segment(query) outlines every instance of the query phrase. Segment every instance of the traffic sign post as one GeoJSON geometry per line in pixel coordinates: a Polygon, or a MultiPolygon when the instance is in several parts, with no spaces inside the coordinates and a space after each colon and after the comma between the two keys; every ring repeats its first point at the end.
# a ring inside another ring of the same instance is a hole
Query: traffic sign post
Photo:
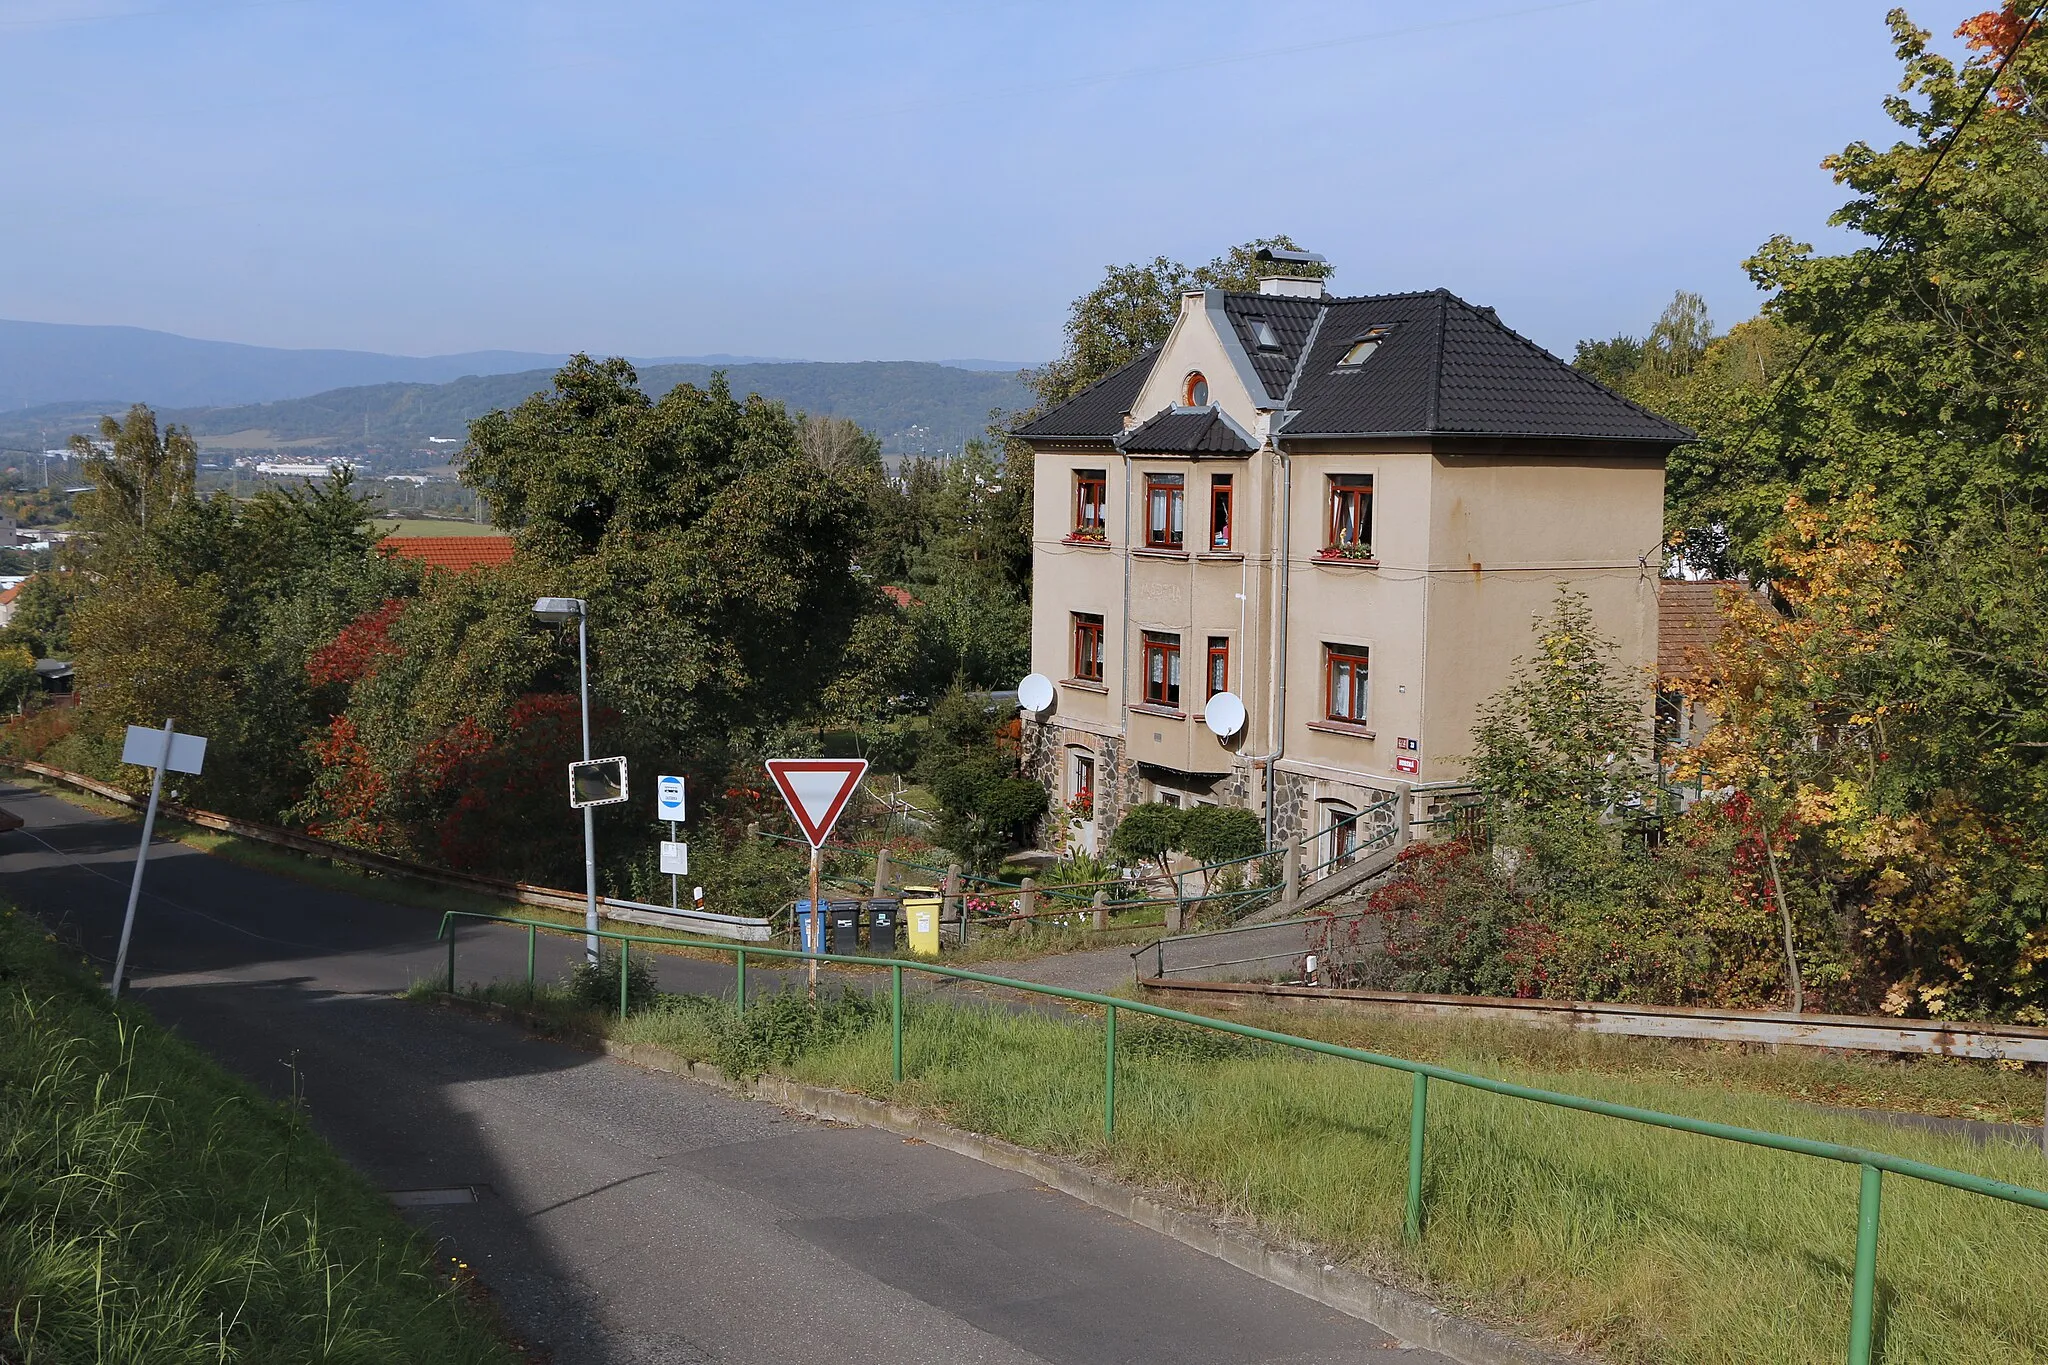
{"type": "MultiPolygon", "coordinates": [[[[765,765],[810,845],[810,910],[814,923],[821,923],[820,892],[821,849],[869,766],[865,759],[769,759],[765,765]]],[[[816,994],[817,963],[814,955],[808,961],[808,993],[814,999],[816,994]]],[[[813,944],[813,954],[822,945],[813,944]]]]}
{"type": "Polygon", "coordinates": [[[669,840],[662,843],[660,851],[661,870],[671,875],[672,909],[679,910],[679,876],[688,873],[687,845],[678,842],[677,825],[686,819],[685,778],[675,775],[661,775],[656,778],[657,819],[669,823],[669,840]]]}
{"type": "Polygon", "coordinates": [[[118,946],[110,990],[112,999],[118,1000],[125,971],[126,961],[166,769],[195,774],[202,770],[207,740],[201,736],[177,734],[172,720],[167,720],[161,731],[130,725],[127,729],[122,762],[153,769],[151,790],[118,946]]]}

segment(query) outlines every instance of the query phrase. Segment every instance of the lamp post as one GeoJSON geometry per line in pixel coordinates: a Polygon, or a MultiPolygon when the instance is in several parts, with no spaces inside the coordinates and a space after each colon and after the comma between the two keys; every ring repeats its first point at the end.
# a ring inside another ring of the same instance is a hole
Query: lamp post
{"type": "MultiPolygon", "coordinates": [[[[587,655],[587,602],[583,599],[546,597],[536,601],[533,612],[539,619],[559,624],[574,618],[578,628],[578,653],[582,738],[582,758],[586,763],[592,758],[587,655]]],[[[594,847],[594,820],[592,808],[586,805],[582,808],[586,877],[586,958],[593,966],[599,958],[595,852],[594,847]]]]}

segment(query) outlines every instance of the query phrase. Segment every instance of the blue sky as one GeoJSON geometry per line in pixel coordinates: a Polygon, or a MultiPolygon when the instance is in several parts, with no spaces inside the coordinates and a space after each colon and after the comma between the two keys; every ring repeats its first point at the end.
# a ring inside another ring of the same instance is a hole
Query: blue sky
{"type": "MultiPolygon", "coordinates": [[[[953,4],[710,4],[591,0],[0,0],[0,317],[145,326],[215,339],[423,354],[486,348],[680,354],[717,351],[821,359],[1043,358],[1057,351],[1067,303],[1113,263],[1164,254],[1202,261],[1234,242],[1281,230],[1333,259],[1345,294],[1447,286],[1564,354],[1578,337],[1644,330],[1676,287],[1700,290],[1724,326],[1757,306],[1739,262],[1772,231],[1839,244],[1824,219],[1845,197],[1816,163],[1852,139],[1893,140],[1878,103],[1898,81],[1882,16],[1890,0],[1577,0],[1270,0],[1256,5],[1180,0],[953,4]]],[[[1983,1],[1911,7],[1943,41],[1983,1]]]]}

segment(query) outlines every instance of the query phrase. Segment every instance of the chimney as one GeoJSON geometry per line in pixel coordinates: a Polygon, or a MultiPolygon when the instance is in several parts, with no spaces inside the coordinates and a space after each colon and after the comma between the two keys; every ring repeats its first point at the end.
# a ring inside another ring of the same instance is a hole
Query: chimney
{"type": "MultiPolygon", "coordinates": [[[[1277,273],[1258,277],[1258,292],[1263,295],[1314,298],[1324,297],[1323,278],[1305,272],[1295,274],[1277,273]]],[[[1289,266],[1327,266],[1327,259],[1316,253],[1271,247],[1259,249],[1257,260],[1274,264],[1284,269],[1289,266]]]]}

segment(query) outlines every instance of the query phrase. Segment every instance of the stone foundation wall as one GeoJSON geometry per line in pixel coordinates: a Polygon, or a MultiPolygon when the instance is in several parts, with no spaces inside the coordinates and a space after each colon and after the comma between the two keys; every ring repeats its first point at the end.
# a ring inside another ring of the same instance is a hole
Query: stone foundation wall
{"type": "MultiPolygon", "coordinates": [[[[1098,829],[1105,839],[1127,810],[1148,800],[1149,775],[1128,755],[1120,738],[1028,719],[1023,724],[1024,772],[1044,785],[1053,801],[1064,799],[1065,765],[1072,745],[1094,754],[1096,761],[1095,816],[1098,829]]],[[[1284,845],[1321,833],[1319,805],[1337,800],[1353,810],[1366,811],[1396,795],[1398,789],[1312,777],[1282,768],[1274,773],[1274,841],[1284,845]]],[[[1228,773],[1210,779],[1153,769],[1159,784],[1246,809],[1264,817],[1266,773],[1247,759],[1239,758],[1228,773]]],[[[1401,817],[1398,802],[1369,816],[1374,831],[1389,826],[1401,817]]],[[[1416,802],[1415,819],[1425,816],[1424,802],[1416,802]]],[[[1429,827],[1416,830],[1418,837],[1428,837],[1429,827]]]]}

